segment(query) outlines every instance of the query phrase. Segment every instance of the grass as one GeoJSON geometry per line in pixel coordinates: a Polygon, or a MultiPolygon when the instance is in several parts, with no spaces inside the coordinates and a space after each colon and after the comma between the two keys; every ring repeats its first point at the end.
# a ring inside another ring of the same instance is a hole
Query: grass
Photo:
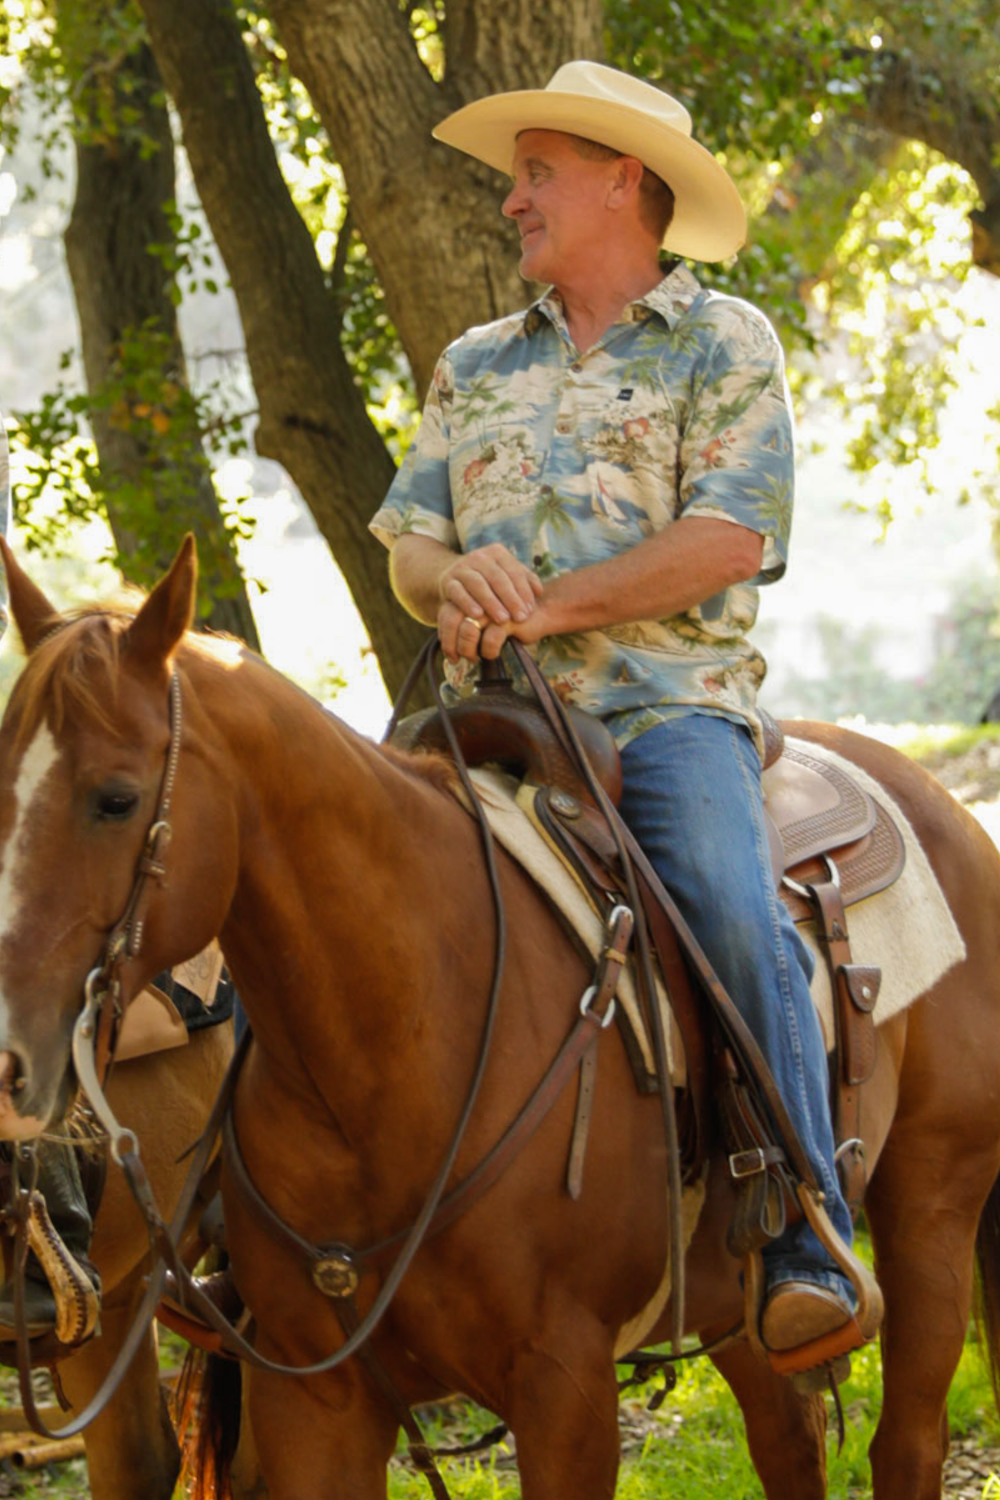
{"type": "MultiPolygon", "coordinates": [[[[633,1411],[647,1436],[624,1457],[615,1500],[661,1500],[672,1494],[689,1500],[758,1500],[762,1493],[747,1452],[739,1409],[727,1386],[706,1359],[687,1365],[675,1388],[656,1415],[643,1411],[643,1395],[623,1401],[626,1431],[633,1411]]],[[[847,1426],[843,1450],[837,1453],[832,1423],[828,1451],[830,1500],[858,1500],[871,1494],[867,1449],[873,1435],[881,1402],[881,1370],[878,1346],[872,1346],[853,1358],[851,1379],[841,1388],[847,1426]]],[[[970,1336],[950,1393],[949,1414],[953,1440],[972,1434],[984,1448],[1000,1444],[1000,1421],[994,1408],[987,1369],[975,1339],[970,1336]]],[[[516,1473],[502,1447],[484,1458],[442,1461],[442,1470],[453,1500],[515,1500],[520,1494],[516,1473]]],[[[429,1491],[423,1478],[399,1468],[391,1475],[390,1500],[426,1500],[429,1491]]],[[[438,1421],[429,1433],[430,1441],[456,1440],[438,1421]]],[[[460,1412],[456,1426],[468,1425],[470,1417],[460,1412]]],[[[990,1493],[1000,1500],[999,1480],[990,1493]]],[[[983,1486],[992,1483],[984,1473],[983,1486]]]]}
{"type": "Polygon", "coordinates": [[[992,723],[986,725],[901,723],[883,725],[846,719],[839,721],[845,726],[888,744],[921,762],[955,759],[983,744],[1000,740],[1000,724],[992,723]]]}
{"type": "MultiPolygon", "coordinates": [[[[667,1495],[689,1500],[759,1500],[761,1491],[747,1454],[740,1415],[731,1392],[706,1359],[688,1365],[657,1414],[645,1412],[645,1402],[655,1389],[655,1383],[623,1399],[622,1412],[627,1449],[620,1474],[616,1500],[664,1500],[667,1495]]],[[[837,1454],[832,1436],[828,1445],[830,1500],[859,1500],[871,1494],[866,1450],[873,1434],[880,1403],[880,1359],[876,1346],[854,1357],[851,1378],[842,1389],[848,1429],[843,1451],[837,1454]]],[[[984,1448],[1000,1445],[1000,1422],[994,1409],[985,1363],[973,1336],[969,1338],[948,1401],[953,1438],[973,1435],[984,1448]]],[[[439,1461],[452,1500],[519,1500],[520,1486],[508,1451],[502,1446],[479,1458],[439,1461]]],[[[0,1495],[27,1500],[87,1500],[89,1490],[82,1461],[29,1475],[0,1468],[0,1495]]],[[[465,1441],[494,1422],[476,1408],[460,1405],[424,1414],[428,1440],[437,1444],[465,1441]]],[[[389,1485],[389,1500],[428,1500],[430,1492],[425,1480],[401,1465],[393,1465],[389,1485]]],[[[1000,1500],[1000,1479],[983,1476],[983,1500],[1000,1500]]]]}

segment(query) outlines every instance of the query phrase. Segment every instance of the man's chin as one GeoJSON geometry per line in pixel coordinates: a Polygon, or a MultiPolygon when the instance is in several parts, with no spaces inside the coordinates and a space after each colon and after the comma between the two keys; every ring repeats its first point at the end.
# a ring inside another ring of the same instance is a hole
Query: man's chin
{"type": "Polygon", "coordinates": [[[536,283],[546,283],[552,280],[551,276],[547,275],[542,258],[528,251],[522,254],[519,264],[519,273],[524,281],[536,283]]]}

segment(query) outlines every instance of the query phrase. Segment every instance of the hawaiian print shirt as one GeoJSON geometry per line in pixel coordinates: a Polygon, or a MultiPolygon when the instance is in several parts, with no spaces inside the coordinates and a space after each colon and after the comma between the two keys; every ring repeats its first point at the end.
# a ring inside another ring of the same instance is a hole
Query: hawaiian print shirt
{"type": "MultiPolygon", "coordinates": [[[[681,713],[706,712],[749,723],[761,744],[755,702],[766,664],[746,638],[757,614],[757,584],[778,579],[785,569],[793,499],[793,437],[781,349],[768,320],[747,302],[703,289],[686,267],[676,265],[649,294],[632,303],[586,354],[574,348],[558,297],[550,290],[528,310],[471,330],[448,348],[438,362],[418,434],[370,528],[387,546],[407,531],[432,537],[463,552],[497,540],[545,579],[622,553],[683,516],[705,516],[741,524],[764,536],[763,568],[754,583],[740,583],[682,614],[544,639],[532,648],[541,668],[563,698],[604,718],[621,745],[659,721],[681,713]]],[[[470,664],[460,663],[451,680],[459,689],[470,664]]]]}

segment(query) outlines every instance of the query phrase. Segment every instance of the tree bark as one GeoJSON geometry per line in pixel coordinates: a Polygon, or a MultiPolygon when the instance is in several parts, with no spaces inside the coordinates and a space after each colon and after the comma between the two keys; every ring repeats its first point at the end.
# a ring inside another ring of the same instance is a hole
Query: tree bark
{"type": "Polygon", "coordinates": [[[79,316],[85,376],[95,404],[90,414],[105,488],[104,497],[123,572],[148,587],[170,563],[184,532],[193,529],[201,544],[203,623],[240,636],[256,649],[260,643],[235,553],[225,529],[197,430],[170,448],[170,474],[158,446],[151,416],[168,426],[179,419],[176,398],[154,408],[129,387],[130,373],[122,357],[122,346],[141,332],[158,334],[155,385],[177,398],[187,391],[184,353],[163,262],[149,253],[150,243],[169,244],[174,237],[164,207],[175,195],[173,142],[159,74],[148,46],[101,69],[106,93],[110,85],[118,114],[127,103],[131,124],[104,136],[86,127],[76,141],[77,185],[72,214],[65,235],[66,254],[79,316]],[[137,497],[148,495],[150,467],[162,470],[154,517],[137,497]],[[110,410],[100,395],[121,382],[121,399],[110,410]]]}
{"type": "MultiPolygon", "coordinates": [[[[238,301],[261,415],[256,447],[288,469],[332,550],[362,615],[390,692],[397,688],[425,631],[403,613],[388,589],[385,557],[366,529],[395,472],[392,462],[368,415],[341,348],[339,314],[308,234],[281,177],[242,36],[227,0],[141,0],[153,47],[178,113],[198,191],[238,301]]],[[[447,88],[434,83],[415,50],[404,18],[389,0],[335,0],[329,4],[278,7],[274,17],[288,22],[292,69],[312,88],[347,180],[355,220],[380,273],[388,308],[422,389],[445,342],[469,325],[489,319],[526,302],[509,231],[500,216],[497,176],[431,141],[430,129],[471,87],[462,67],[447,88]]],[[[554,19],[541,30],[548,57],[533,47],[532,64],[541,83],[567,55],[599,51],[600,0],[553,7],[554,19]]],[[[533,6],[518,0],[479,29],[476,50],[483,64],[508,70],[485,87],[522,86],[526,74],[520,44],[533,6]]],[[[481,6],[455,6],[452,23],[467,40],[481,6]]]]}
{"type": "Polygon", "coordinates": [[[516,232],[498,210],[506,189],[501,176],[432,139],[431,128],[454,109],[488,92],[543,86],[558,66],[572,57],[603,57],[600,0],[564,0],[544,6],[536,0],[505,0],[501,5],[459,0],[446,6],[444,80],[436,83],[416,51],[405,13],[389,0],[273,0],[270,9],[293,70],[308,89],[342,167],[360,234],[369,250],[420,392],[425,390],[441,348],[464,330],[527,304],[531,295],[516,271],[516,232]]]}
{"type": "Polygon", "coordinates": [[[309,233],[290,196],[278,166],[253,73],[233,9],[227,0],[141,0],[153,48],[180,118],[184,141],[198,192],[238,302],[250,368],[260,407],[257,451],[280,462],[294,480],[340,568],[366,626],[390,693],[397,688],[427,631],[408,618],[389,592],[385,554],[366,527],[395,474],[393,462],[370,420],[340,345],[340,316],[309,233]]]}

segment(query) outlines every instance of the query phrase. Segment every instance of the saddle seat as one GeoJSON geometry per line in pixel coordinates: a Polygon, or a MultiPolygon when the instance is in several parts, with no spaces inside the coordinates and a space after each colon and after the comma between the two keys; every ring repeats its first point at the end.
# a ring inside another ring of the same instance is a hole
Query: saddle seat
{"type": "MultiPolygon", "coordinates": [[[[782,896],[797,921],[814,915],[805,887],[818,879],[828,880],[834,859],[843,905],[848,906],[890,886],[902,872],[905,854],[902,836],[885,810],[841,769],[812,755],[804,742],[789,742],[777,722],[765,714],[764,799],[774,874],[782,896]]],[[[489,763],[538,786],[549,786],[592,805],[590,790],[541,709],[504,679],[487,681],[474,696],[449,707],[448,717],[465,762],[472,767],[489,763]]],[[[602,721],[571,706],[569,716],[597,778],[614,805],[620,800],[622,779],[620,759],[615,741],[602,721]]],[[[430,708],[406,717],[397,727],[391,743],[408,751],[452,753],[439,711],[430,708]]]]}

